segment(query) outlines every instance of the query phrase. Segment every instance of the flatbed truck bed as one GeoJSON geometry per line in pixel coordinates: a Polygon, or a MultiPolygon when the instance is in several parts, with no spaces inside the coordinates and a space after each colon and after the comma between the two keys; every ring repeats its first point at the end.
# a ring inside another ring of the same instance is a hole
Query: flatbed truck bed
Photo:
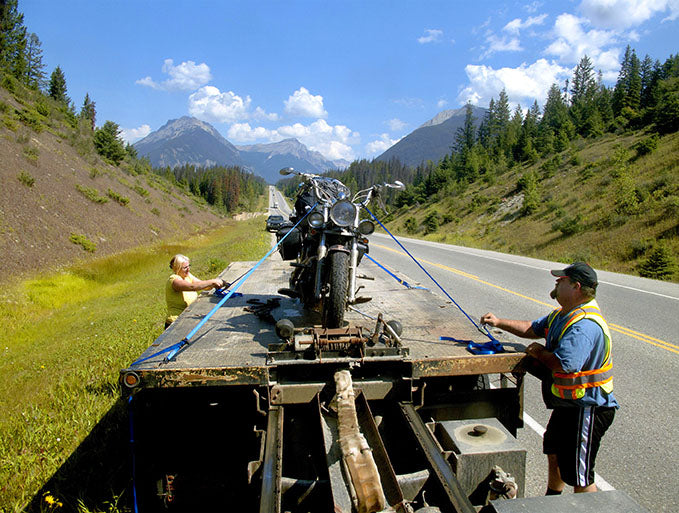
{"type": "MultiPolygon", "coordinates": [[[[142,362],[128,368],[139,374],[145,387],[158,387],[242,384],[269,384],[270,370],[276,363],[266,358],[269,345],[281,342],[270,319],[263,319],[246,310],[255,301],[262,303],[275,299],[281,300],[279,306],[271,310],[271,315],[276,321],[282,318],[290,319],[296,327],[320,325],[320,317],[313,312],[305,311],[299,301],[277,294],[279,289],[287,286],[291,267],[275,256],[262,264],[238,290],[243,295],[230,297],[171,361],[166,361],[163,350],[180,342],[221,299],[216,295],[203,293],[139,358],[142,362]],[[158,353],[156,357],[144,359],[158,353]]],[[[402,361],[412,367],[412,377],[470,375],[515,372],[525,356],[520,345],[505,343],[506,354],[474,355],[468,351],[466,342],[440,341],[440,336],[452,337],[461,341],[487,342],[488,338],[476,329],[456,306],[430,290],[422,288],[406,288],[367,259],[361,264],[360,273],[374,279],[360,279],[361,295],[371,297],[370,301],[355,308],[375,319],[381,313],[386,320],[395,319],[403,325],[402,344],[410,350],[402,361]]],[[[365,333],[375,330],[375,320],[350,309],[344,319],[350,327],[362,327],[365,333]]],[[[231,281],[251,269],[255,262],[233,262],[219,277],[231,281]]]]}

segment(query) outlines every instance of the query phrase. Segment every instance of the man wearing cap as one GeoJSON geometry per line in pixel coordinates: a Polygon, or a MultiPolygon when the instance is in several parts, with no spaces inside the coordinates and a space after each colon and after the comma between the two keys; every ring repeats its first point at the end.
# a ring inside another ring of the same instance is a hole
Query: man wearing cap
{"type": "Polygon", "coordinates": [[[613,394],[611,347],[610,331],[595,299],[596,288],[598,284],[596,272],[585,262],[576,262],[562,270],[554,270],[550,273],[557,278],[555,287],[550,294],[562,307],[535,321],[500,319],[490,312],[481,317],[481,323],[502,329],[520,337],[532,339],[545,338],[546,344],[532,343],[526,349],[526,353],[537,360],[537,366],[543,370],[542,392],[546,407],[553,410],[544,436],[543,451],[548,457],[549,469],[547,495],[561,494],[566,484],[573,486],[575,493],[597,491],[594,481],[594,466],[601,439],[613,421],[615,410],[619,406],[613,394]]]}

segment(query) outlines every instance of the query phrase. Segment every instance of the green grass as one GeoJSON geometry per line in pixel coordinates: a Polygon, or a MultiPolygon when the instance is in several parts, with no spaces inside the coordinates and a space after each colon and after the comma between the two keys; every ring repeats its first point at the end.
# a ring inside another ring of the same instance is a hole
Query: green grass
{"type": "Polygon", "coordinates": [[[190,255],[196,276],[213,277],[215,263],[258,259],[267,251],[268,240],[258,218],[243,222],[229,222],[223,227],[186,240],[141,249],[83,264],[52,275],[45,275],[6,287],[0,297],[0,320],[4,333],[0,353],[0,511],[50,511],[45,499],[48,495],[63,504],[63,511],[112,511],[112,504],[129,484],[125,442],[126,431],[125,410],[117,390],[118,371],[128,365],[162,332],[165,313],[163,289],[171,256],[179,252],[190,255]]]}
{"type": "Polygon", "coordinates": [[[35,178],[31,175],[25,171],[21,171],[17,177],[20,182],[28,187],[32,187],[35,183],[35,178]]]}
{"type": "Polygon", "coordinates": [[[128,205],[129,201],[129,198],[124,196],[109,188],[107,191],[107,196],[117,202],[119,205],[124,206],[128,205]]]}
{"type": "Polygon", "coordinates": [[[75,186],[78,191],[91,201],[95,203],[103,204],[108,202],[108,198],[101,196],[98,190],[94,188],[87,187],[76,184],[75,186]]]}
{"type": "Polygon", "coordinates": [[[96,243],[92,242],[86,235],[71,233],[68,239],[73,243],[81,246],[85,251],[93,253],[96,251],[96,243]]]}

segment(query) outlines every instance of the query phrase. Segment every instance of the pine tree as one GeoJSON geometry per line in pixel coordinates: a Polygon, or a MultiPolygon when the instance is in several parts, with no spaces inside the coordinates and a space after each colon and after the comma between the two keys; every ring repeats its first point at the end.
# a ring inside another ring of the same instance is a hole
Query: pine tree
{"type": "Polygon", "coordinates": [[[457,129],[453,146],[452,148],[455,153],[460,154],[471,149],[476,142],[476,137],[475,118],[473,114],[473,109],[471,104],[467,102],[465,109],[465,119],[463,125],[457,129]]]}
{"type": "Polygon", "coordinates": [[[588,56],[584,55],[574,70],[573,81],[570,89],[571,93],[570,101],[571,105],[575,105],[579,103],[587,103],[591,101],[596,92],[597,84],[592,63],[588,56]]]}
{"type": "Polygon", "coordinates": [[[71,101],[67,94],[67,89],[65,77],[61,69],[58,65],[51,75],[48,89],[48,93],[50,97],[59,102],[68,105],[71,101]]]}
{"type": "Polygon", "coordinates": [[[80,114],[81,119],[89,121],[92,130],[96,129],[95,128],[96,114],[95,104],[90,98],[87,92],[84,100],[83,105],[81,109],[80,114]]]}
{"type": "Polygon", "coordinates": [[[597,80],[598,86],[597,93],[595,99],[598,111],[601,117],[603,128],[606,129],[610,126],[613,121],[614,117],[612,105],[612,90],[603,83],[602,73],[599,71],[597,80]]]}
{"type": "Polygon", "coordinates": [[[563,151],[567,145],[569,140],[574,137],[575,132],[575,128],[569,117],[568,109],[561,91],[557,84],[553,84],[550,88],[545,105],[542,119],[539,128],[541,142],[540,146],[544,154],[552,150],[559,151],[563,151]]]}
{"type": "Polygon", "coordinates": [[[603,134],[603,125],[602,118],[599,112],[596,97],[598,87],[591,61],[586,54],[576,67],[574,73],[571,89],[571,103],[570,114],[575,126],[576,132],[584,137],[597,136],[603,134]]]}
{"type": "Polygon", "coordinates": [[[671,279],[675,272],[677,267],[677,263],[676,259],[666,244],[661,242],[654,248],[645,260],[639,267],[639,274],[644,277],[662,280],[667,280],[671,279]]]}
{"type": "Polygon", "coordinates": [[[622,114],[625,108],[631,109],[633,115],[639,108],[641,97],[642,86],[641,77],[641,65],[635,51],[628,45],[626,49],[624,58],[614,90],[613,95],[613,109],[616,116],[622,114]]]}
{"type": "Polygon", "coordinates": [[[27,70],[26,71],[26,83],[30,88],[37,89],[44,87],[46,74],[44,70],[45,66],[42,61],[42,52],[41,43],[38,37],[35,33],[31,33],[28,38],[28,45],[26,51],[27,70]]]}
{"type": "Polygon", "coordinates": [[[0,69],[4,69],[12,74],[19,80],[23,80],[25,71],[26,30],[23,23],[24,19],[23,14],[18,11],[18,4],[17,0],[2,0],[0,3],[0,69]]]}
{"type": "Polygon", "coordinates": [[[478,139],[480,144],[485,148],[489,148],[491,141],[490,128],[493,122],[494,115],[495,111],[495,102],[493,98],[491,98],[488,109],[479,127],[478,134],[478,139]]]}
{"type": "Polygon", "coordinates": [[[102,128],[95,130],[93,141],[95,147],[98,153],[116,165],[120,163],[124,158],[126,154],[123,142],[120,136],[120,130],[119,125],[112,121],[106,121],[102,128]]]}
{"type": "Polygon", "coordinates": [[[641,63],[640,71],[641,75],[641,89],[640,106],[642,109],[650,106],[652,98],[651,93],[651,89],[655,80],[656,71],[657,69],[649,55],[646,55],[641,63]]]}
{"type": "Polygon", "coordinates": [[[507,141],[510,118],[511,114],[509,104],[509,99],[504,88],[500,93],[497,101],[493,123],[491,126],[491,138],[494,140],[495,148],[501,152],[506,152],[508,149],[507,141]]]}
{"type": "Polygon", "coordinates": [[[540,117],[540,109],[536,100],[533,105],[527,112],[522,124],[519,138],[514,149],[514,158],[519,161],[525,161],[536,162],[538,158],[538,154],[535,148],[536,140],[538,133],[538,125],[540,117]]]}

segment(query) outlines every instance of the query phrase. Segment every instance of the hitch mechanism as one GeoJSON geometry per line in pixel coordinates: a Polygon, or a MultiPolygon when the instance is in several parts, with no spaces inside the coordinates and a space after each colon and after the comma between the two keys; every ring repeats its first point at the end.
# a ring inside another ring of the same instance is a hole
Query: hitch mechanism
{"type": "Polygon", "coordinates": [[[361,326],[329,329],[316,326],[309,328],[295,328],[291,321],[287,319],[281,319],[276,324],[276,333],[285,342],[281,344],[270,344],[267,358],[269,363],[284,360],[306,360],[321,361],[326,359],[347,358],[362,359],[372,357],[401,357],[409,353],[408,349],[402,346],[400,338],[401,326],[397,321],[384,322],[379,314],[374,334],[365,334],[361,326]]]}

